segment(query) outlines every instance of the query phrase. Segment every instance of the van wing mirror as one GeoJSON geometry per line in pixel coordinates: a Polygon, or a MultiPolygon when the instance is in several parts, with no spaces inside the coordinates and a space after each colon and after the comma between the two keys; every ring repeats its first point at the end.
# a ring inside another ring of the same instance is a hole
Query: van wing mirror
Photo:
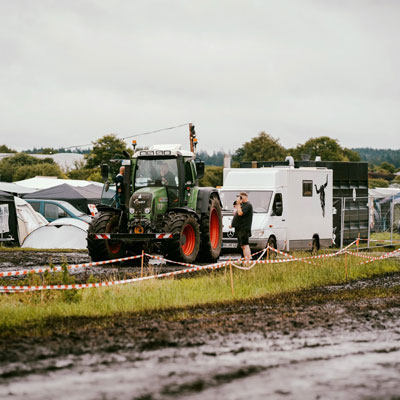
{"type": "Polygon", "coordinates": [[[200,179],[204,177],[205,169],[205,163],[203,161],[197,160],[196,159],[196,164],[197,178],[200,179]]]}
{"type": "Polygon", "coordinates": [[[103,181],[107,181],[108,180],[109,172],[109,165],[107,164],[102,164],[101,167],[101,174],[103,181]]]}

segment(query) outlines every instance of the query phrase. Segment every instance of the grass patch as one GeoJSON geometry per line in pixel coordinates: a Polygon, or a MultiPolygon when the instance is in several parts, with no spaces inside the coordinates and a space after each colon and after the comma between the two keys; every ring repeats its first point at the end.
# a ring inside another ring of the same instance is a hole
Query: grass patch
{"type": "MultiPolygon", "coordinates": [[[[33,324],[40,325],[50,318],[91,317],[104,317],[122,313],[158,311],[176,308],[183,308],[200,305],[222,303],[234,300],[240,301],[294,292],[319,286],[345,282],[345,256],[319,260],[313,265],[299,262],[259,265],[249,271],[234,270],[234,297],[231,292],[229,269],[224,270],[200,272],[180,279],[171,278],[159,280],[146,281],[133,284],[110,287],[67,291],[45,291],[28,293],[6,294],[0,295],[0,332],[29,326],[33,324]]],[[[347,255],[348,279],[352,280],[400,271],[399,262],[393,259],[379,261],[365,265],[358,265],[362,260],[347,255]]],[[[73,277],[65,270],[59,273],[29,276],[24,283],[39,284],[73,283],[73,277]]],[[[9,284],[9,280],[2,280],[1,284],[9,284]]]]}
{"type": "MultiPolygon", "coordinates": [[[[383,240],[381,241],[387,240],[391,240],[391,233],[389,232],[382,232],[378,233],[372,233],[370,237],[371,240],[383,240]]],[[[400,241],[400,234],[398,233],[393,232],[392,236],[392,240],[395,241],[400,241]]]]}

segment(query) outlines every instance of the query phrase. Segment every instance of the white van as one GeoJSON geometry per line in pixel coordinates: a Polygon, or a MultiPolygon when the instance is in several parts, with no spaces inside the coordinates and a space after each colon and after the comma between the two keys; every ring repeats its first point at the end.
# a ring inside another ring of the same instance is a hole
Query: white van
{"type": "Polygon", "coordinates": [[[230,228],[234,211],[233,204],[239,192],[247,192],[249,200],[253,207],[252,235],[249,241],[252,252],[264,249],[268,244],[280,250],[315,250],[332,245],[333,230],[332,225],[332,170],[318,167],[306,167],[296,168],[292,166],[284,166],[268,168],[224,168],[223,186],[219,190],[220,197],[223,205],[223,251],[235,250],[238,242],[234,236],[234,229],[230,228]]]}

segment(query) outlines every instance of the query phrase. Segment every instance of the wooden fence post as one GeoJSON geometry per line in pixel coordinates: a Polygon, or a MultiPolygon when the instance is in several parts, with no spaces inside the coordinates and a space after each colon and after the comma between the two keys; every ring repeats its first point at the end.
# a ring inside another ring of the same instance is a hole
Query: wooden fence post
{"type": "Polygon", "coordinates": [[[234,289],[233,276],[232,263],[228,264],[230,265],[230,274],[231,290],[233,297],[234,295],[234,289]]]}
{"type": "Polygon", "coordinates": [[[144,261],[144,250],[142,250],[141,266],[141,278],[143,278],[144,261]]]}

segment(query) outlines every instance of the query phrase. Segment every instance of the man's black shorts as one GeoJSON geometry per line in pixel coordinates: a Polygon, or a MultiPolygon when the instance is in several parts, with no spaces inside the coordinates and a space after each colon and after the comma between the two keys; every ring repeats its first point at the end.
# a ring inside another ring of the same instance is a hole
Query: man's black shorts
{"type": "Polygon", "coordinates": [[[244,245],[249,245],[249,237],[251,236],[251,232],[248,230],[240,230],[236,232],[236,236],[238,240],[238,243],[239,247],[246,246],[244,245]]]}

